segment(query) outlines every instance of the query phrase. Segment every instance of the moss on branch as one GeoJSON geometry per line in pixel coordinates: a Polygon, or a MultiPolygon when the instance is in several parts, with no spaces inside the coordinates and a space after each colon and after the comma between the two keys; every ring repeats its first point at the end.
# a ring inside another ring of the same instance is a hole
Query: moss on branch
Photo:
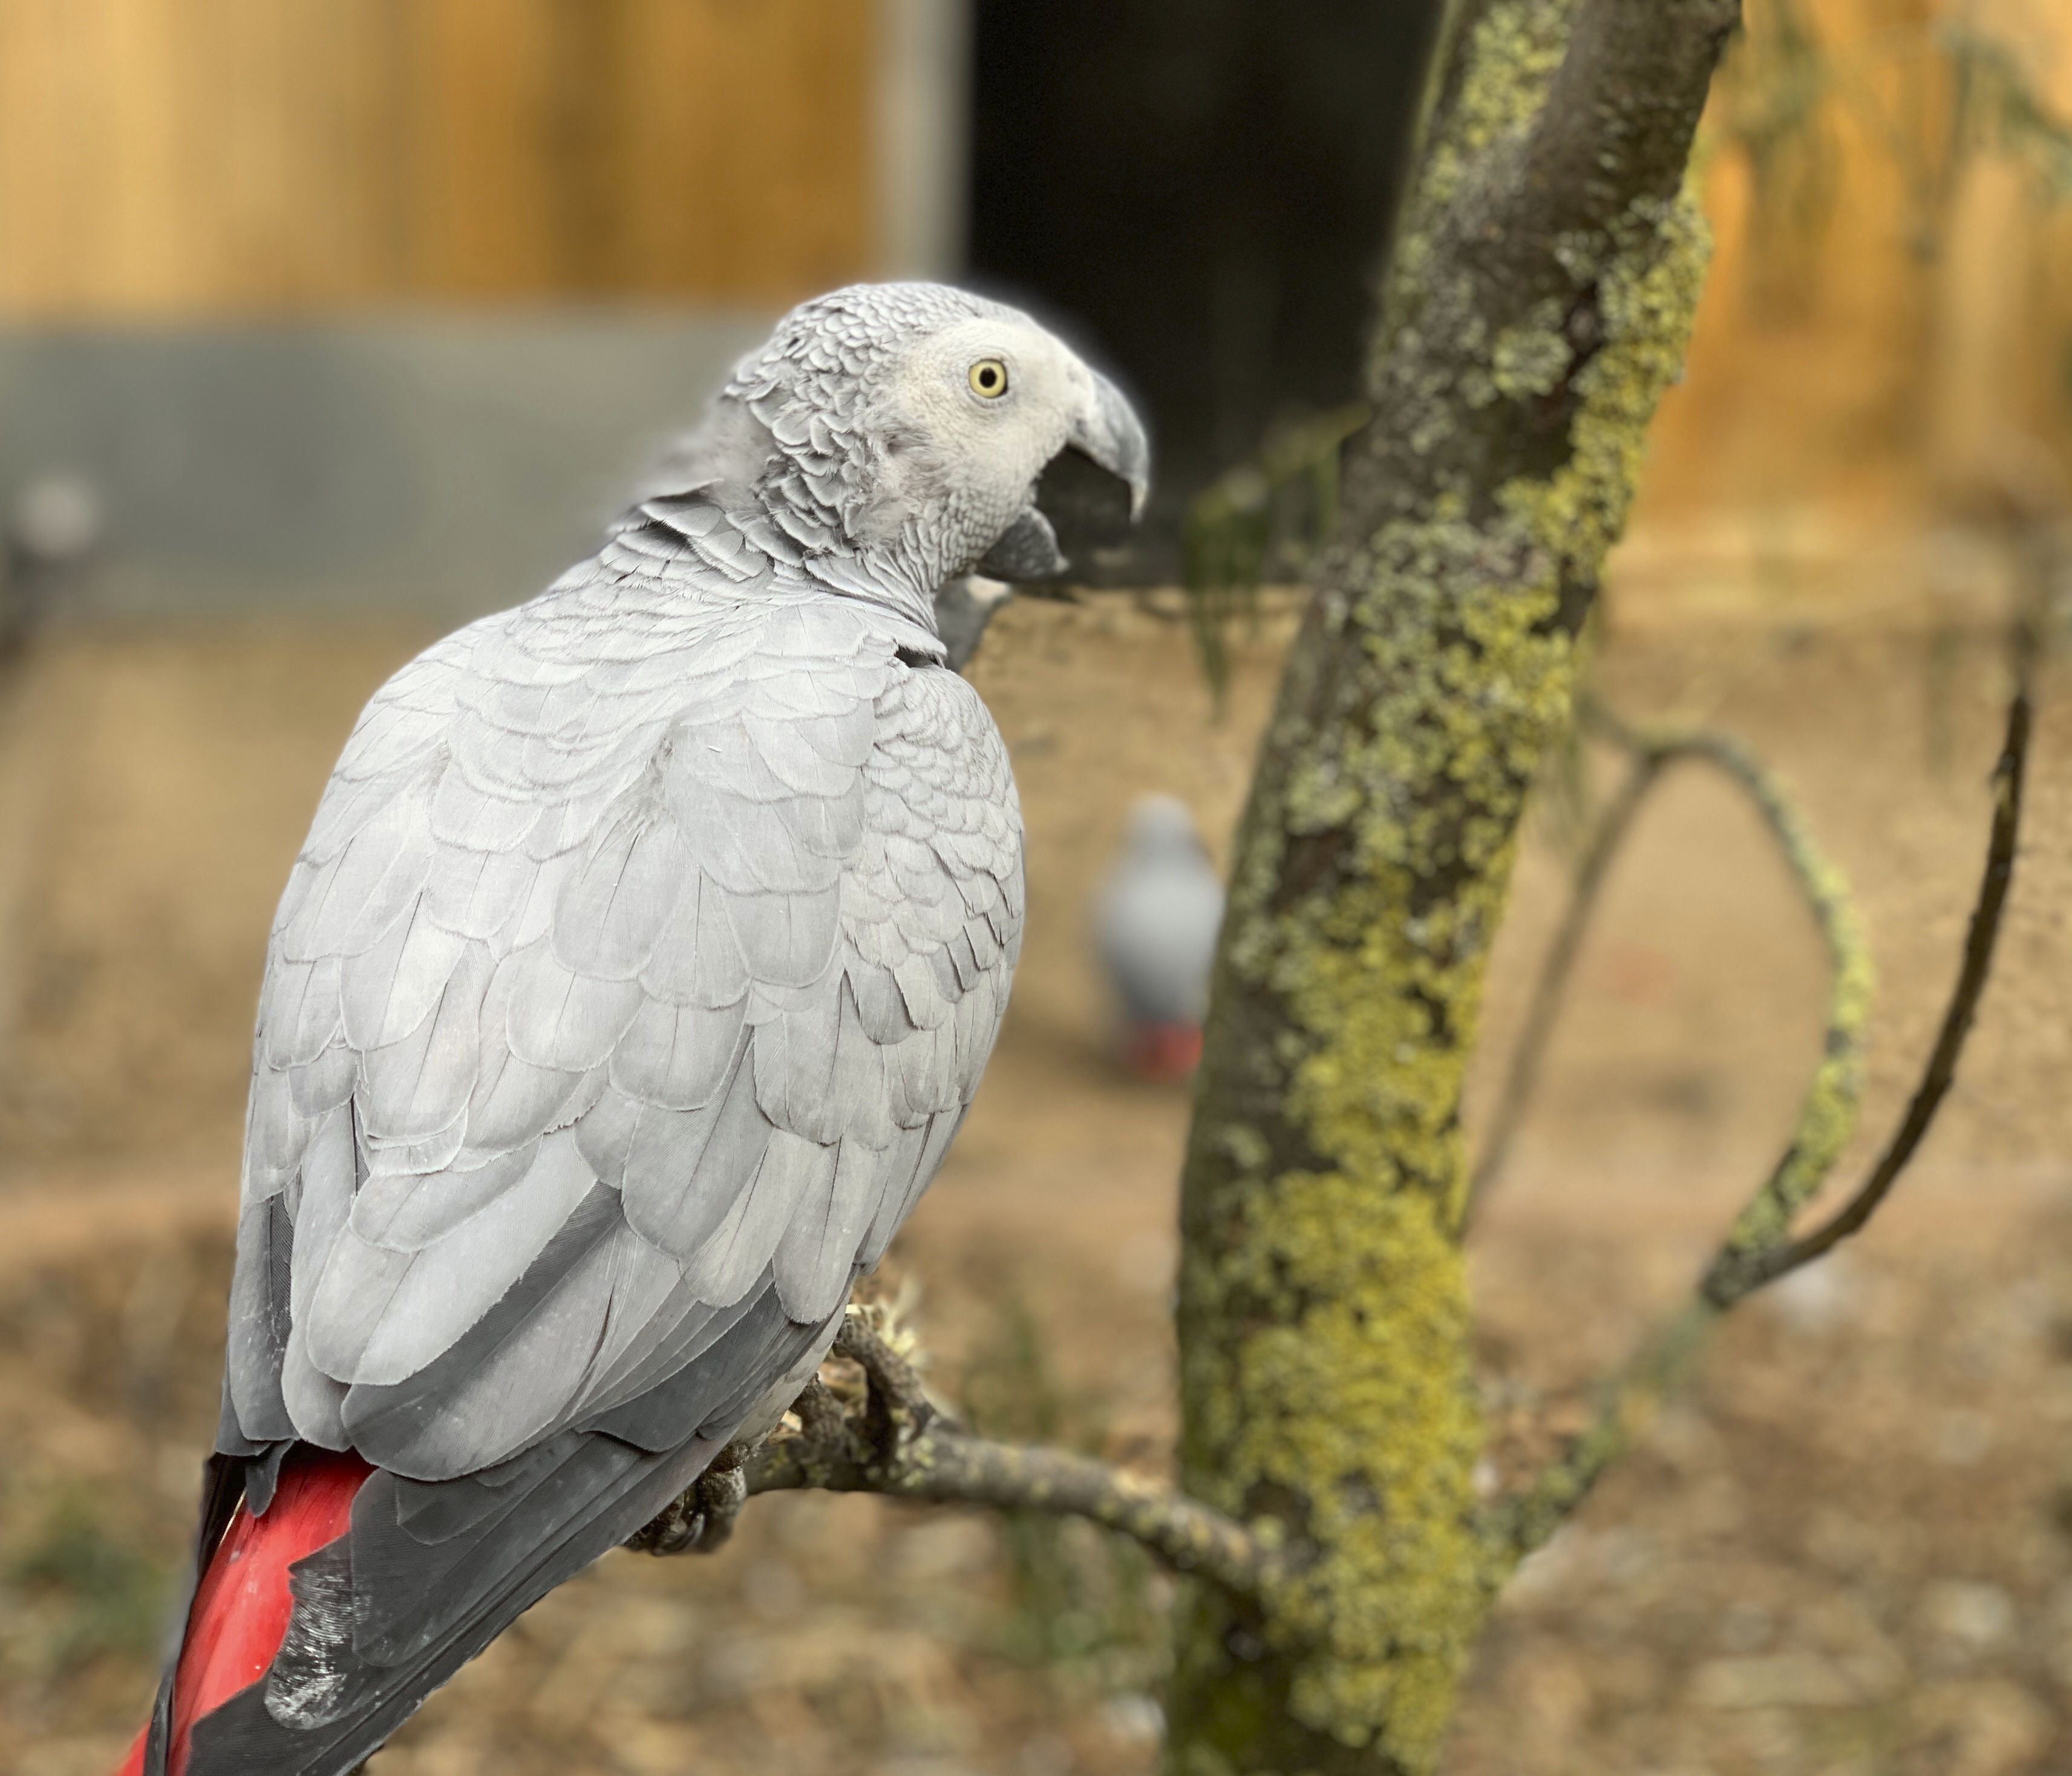
{"type": "Polygon", "coordinates": [[[1647,420],[1681,361],[1707,253],[1704,225],[1682,188],[1684,160],[1729,5],[1502,0],[1482,6],[1457,39],[1396,251],[1368,380],[1377,418],[1348,453],[1343,521],[1293,654],[1240,834],[1184,1190],[1181,1319],[1186,1486],[1234,1518],[1280,1522],[1290,1558],[1260,1602],[1203,1592],[1184,1626],[1172,1704],[1174,1767],[1194,1776],[1255,1772],[1430,1769],[1498,1571],[1477,1524],[1472,1475],[1484,1436],[1469,1371],[1467,1304],[1458,1239],[1464,1176],[1457,1111],[1486,962],[1505,897],[1523,801],[1545,749],[1569,720],[1574,633],[1630,501],[1647,420]],[[1639,64],[1675,74],[1637,121],[1622,95],[1639,64]],[[1545,188],[1552,173],[1573,168],[1583,189],[1545,188]]]}

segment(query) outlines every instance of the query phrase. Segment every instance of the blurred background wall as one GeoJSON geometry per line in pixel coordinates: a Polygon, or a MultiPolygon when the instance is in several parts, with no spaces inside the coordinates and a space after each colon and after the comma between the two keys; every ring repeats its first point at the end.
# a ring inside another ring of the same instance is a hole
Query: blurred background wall
{"type": "MultiPolygon", "coordinates": [[[[1042,309],[1113,363],[1153,412],[1164,471],[1153,526],[1120,572],[1168,579],[1186,500],[1278,422],[1352,398],[1374,259],[1391,214],[1437,0],[0,0],[0,502],[53,470],[85,476],[105,505],[109,546],[88,604],[128,611],[306,602],[470,612],[522,595],[580,551],[645,456],[783,306],[853,277],[956,275],[1042,309]]],[[[1688,383],[1667,405],[1614,608],[1782,599],[1836,606],[1915,593],[1925,570],[1887,545],[2053,484],[2072,405],[2071,78],[2052,0],[1749,0],[1750,35],[1722,84],[1700,177],[1720,244],[1688,383]]]]}
{"type": "Polygon", "coordinates": [[[106,506],[110,548],[91,595],[104,609],[369,601],[456,613],[512,601],[578,554],[649,449],[683,422],[774,312],[808,294],[864,276],[948,273],[960,254],[967,51],[959,0],[0,0],[0,497],[56,470],[86,476],[106,506]]]}
{"type": "Polygon", "coordinates": [[[2063,515],[2072,407],[2072,32],[2055,0],[1749,0],[1749,30],[1715,96],[1699,174],[1718,245],[1684,387],[1672,392],[1658,421],[1632,545],[1619,559],[1624,609],[1662,604],[1690,612],[1798,606],[1839,612],[1977,604],[1979,564],[1966,538],[2004,521],[2012,505],[2063,515]]]}
{"type": "MultiPolygon", "coordinates": [[[[1295,411],[1327,409],[1355,400],[1376,254],[1392,217],[1409,128],[1440,9],[1429,0],[1201,0],[1184,6],[1169,0],[976,0],[969,235],[971,270],[1006,294],[1071,316],[1120,363],[1150,409],[1161,455],[1151,521],[1155,541],[1168,542],[1189,496],[1211,476],[1254,451],[1268,426],[1295,411]]],[[[1176,564],[1170,547],[1138,548],[1137,567],[1170,575],[1176,564]]]]}
{"type": "Polygon", "coordinates": [[[873,60],[883,28],[869,0],[9,0],[0,6],[0,308],[11,320],[157,320],[319,313],[382,303],[554,301],[601,295],[767,305],[865,272],[874,261],[873,60]]]}

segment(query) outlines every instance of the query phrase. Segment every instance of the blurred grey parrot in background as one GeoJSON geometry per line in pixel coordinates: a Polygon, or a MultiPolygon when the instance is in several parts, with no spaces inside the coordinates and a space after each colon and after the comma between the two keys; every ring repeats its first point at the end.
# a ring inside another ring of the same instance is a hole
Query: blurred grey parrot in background
{"type": "Polygon", "coordinates": [[[1049,532],[1033,490],[1048,460],[1076,448],[1145,496],[1149,454],[1142,426],[1116,389],[1023,315],[947,287],[911,284],[851,287],[801,306],[740,365],[708,414],[700,459],[623,515],[601,550],[528,604],[479,621],[430,649],[376,694],[346,745],[279,906],[261,994],[222,1411],[182,1644],[125,1770],[175,1776],[344,1776],[519,1612],[660,1513],[731,1440],[767,1433],[828,1349],[855,1277],[874,1265],[937,1168],[972,1098],[1005,1008],[1024,912],[1021,821],[1005,746],[977,694],[945,667],[933,595],[996,551],[1033,560],[1049,532]]]}
{"type": "Polygon", "coordinates": [[[1097,957],[1123,1016],[1122,1057],[1132,1071],[1153,1080],[1183,1078],[1199,1059],[1212,966],[1224,905],[1223,889],[1185,806],[1170,795],[1141,797],[1131,810],[1121,852],[1103,880],[1093,906],[1093,933],[1097,957]]]}

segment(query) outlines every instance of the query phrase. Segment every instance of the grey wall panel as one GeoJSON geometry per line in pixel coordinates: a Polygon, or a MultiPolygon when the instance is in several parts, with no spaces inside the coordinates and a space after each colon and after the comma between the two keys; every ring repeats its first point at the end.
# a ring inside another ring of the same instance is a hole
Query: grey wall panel
{"type": "Polygon", "coordinates": [[[765,334],[769,317],[607,311],[572,315],[422,317],[261,328],[0,332],[0,509],[39,475],[83,474],[96,485],[105,509],[105,545],[78,600],[86,612],[149,613],[289,607],[418,611],[458,619],[526,598],[587,549],[633,476],[669,431],[690,419],[737,356],[765,334]]]}

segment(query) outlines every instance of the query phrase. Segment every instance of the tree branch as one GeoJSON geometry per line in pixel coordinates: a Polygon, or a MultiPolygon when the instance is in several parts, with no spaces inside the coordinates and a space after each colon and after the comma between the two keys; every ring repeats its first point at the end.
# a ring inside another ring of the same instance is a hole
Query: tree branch
{"type": "Polygon", "coordinates": [[[1862,1060],[1871,996],[1872,967],[1861,926],[1841,872],[1822,855],[1807,823],[1782,785],[1749,750],[1729,736],[1700,731],[1651,734],[1631,730],[1599,705],[1585,704],[1585,718],[1596,731],[1644,757],[1700,760],[1725,773],[1744,790],[1774,838],[1821,933],[1832,967],[1827,1015],[1821,1053],[1785,1151],[1729,1234],[1722,1255],[1756,1251],[1781,1238],[1794,1216],[1819,1188],[1855,1129],[1861,1090],[1862,1060]]]}
{"type": "Polygon", "coordinates": [[[1475,1457],[1484,1440],[1458,1226],[1467,1181],[1457,1119],[1490,943],[1501,921],[1518,820],[1548,747],[1569,723],[1575,641],[1630,505],[1647,422],[1681,362],[1703,275],[1707,233],[1686,183],[1688,152],[1735,0],[1461,0],[1388,268],[1363,385],[1375,418],[1346,447],[1338,534],[1321,557],[1236,839],[1182,1186],[1179,1307],[1182,1484],[1235,1516],[1274,1518],[1303,1559],[1264,1611],[1205,1593],[1189,1604],[1167,1704],[1174,1767],[1401,1776],[1435,1763],[1452,1695],[1490,1604],[1488,1550],[1476,1538],[1475,1457]]]}
{"type": "Polygon", "coordinates": [[[816,1375],[793,1407],[800,1427],[749,1450],[733,1444],[700,1481],[627,1545],[658,1554],[709,1551],[723,1543],[745,1498],[771,1492],[810,1489],[1079,1516],[1133,1539],[1180,1572],[1202,1576],[1243,1597],[1258,1599],[1281,1574],[1279,1555],[1241,1524],[1191,1499],[1096,1461],[1054,1449],[1002,1444],[972,1435],[931,1402],[911,1366],[853,1310],[838,1333],[832,1354],[857,1363],[865,1377],[861,1398],[845,1401],[816,1375]]]}
{"type": "Polygon", "coordinates": [[[2031,684],[2034,642],[2025,626],[2016,640],[2016,686],[2009,704],[2003,745],[1994,769],[1995,806],[1984,871],[1971,913],[1960,969],[1931,1052],[1900,1123],[1873,1170],[1848,1202],[1827,1221],[1801,1237],[1751,1248],[1729,1241],[1701,1285],[1706,1297],[1721,1308],[1827,1253],[1866,1225],[1910,1163],[1950,1090],[1990,972],[2012,884],[2033,720],[2031,684]]]}
{"type": "Polygon", "coordinates": [[[1573,1439],[1523,1490],[1490,1506],[1481,1521],[1484,1537],[1499,1559],[1517,1560],[1544,1544],[1582,1502],[1605,1470],[1627,1449],[1659,1407],[1687,1381],[1708,1330],[1722,1310],[1698,1296],[1685,1304],[1650,1337],[1622,1371],[1601,1390],[1597,1415],[1589,1428],[1573,1439]]]}
{"type": "Polygon", "coordinates": [[[1570,904],[1546,957],[1472,1185],[1468,1211],[1471,1218],[1499,1174],[1532,1094],[1564,991],[1610,867],[1643,803],[1669,764],[1687,760],[1711,764],[1744,789],[1774,837],[1828,949],[1833,982],[1822,1064],[1807,1097],[1794,1138],[1757,1201],[1771,1206],[1789,1201],[1785,1219],[1817,1189],[1854,1126],[1869,994],[1870,965],[1860,924],[1840,873],[1821,856],[1806,823],[1782,787],[1749,750],[1729,736],[1700,730],[1638,731],[1597,703],[1585,698],[1579,709],[1585,726],[1632,755],[1632,772],[1600,822],[1577,873],[1570,904]]]}
{"type": "MultiPolygon", "coordinates": [[[[1708,740],[1702,754],[1733,773],[1756,798],[1815,901],[1836,962],[1829,1020],[1829,1042],[1787,1152],[1741,1214],[1689,1300],[1657,1330],[1603,1395],[1596,1421],[1523,1490],[1486,1514],[1482,1527],[1492,1542],[1514,1556],[1529,1552],[1551,1536],[1668,1395],[1685,1381],[1712,1323],[1756,1290],[1823,1255],[1868,1223],[1918,1149],[1949,1090],[1987,981],[2011,885],[2033,722],[2031,681],[2037,644],[2033,628],[2024,622],[2013,641],[2015,684],[1995,775],[1994,815],[1959,972],[1921,1079],[1881,1158],[1845,1205],[1808,1234],[1793,1238],[1790,1222],[1830,1170],[1854,1119],[1856,1052],[1846,1049],[1837,1075],[1836,1032],[1860,1028],[1868,997],[1868,967],[1839,877],[1821,864],[1793,810],[1753,760],[1732,743],[1708,740]]],[[[1597,720],[1632,744],[1647,744],[1600,716],[1597,720]]]]}

